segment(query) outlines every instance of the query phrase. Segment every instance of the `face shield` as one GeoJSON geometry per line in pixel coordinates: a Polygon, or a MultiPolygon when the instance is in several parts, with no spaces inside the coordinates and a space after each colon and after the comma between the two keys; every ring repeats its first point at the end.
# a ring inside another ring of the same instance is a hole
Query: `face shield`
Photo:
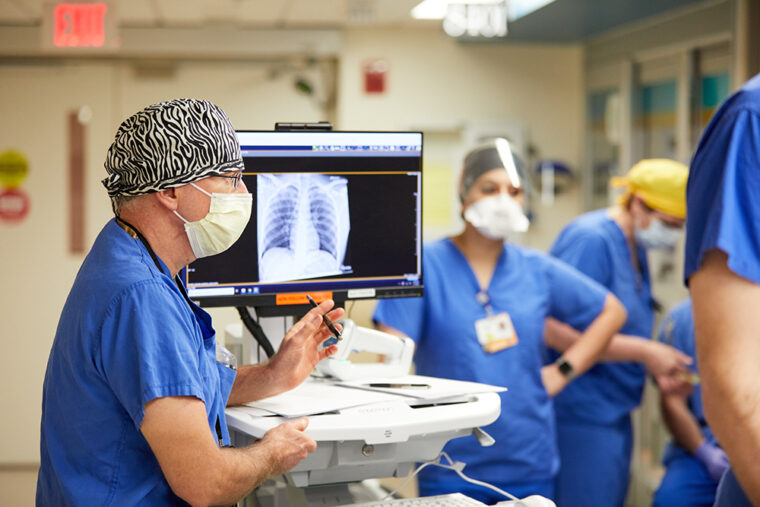
{"type": "Polygon", "coordinates": [[[463,202],[471,187],[482,174],[494,169],[504,169],[508,176],[511,185],[515,188],[523,188],[522,178],[508,141],[503,138],[496,138],[473,148],[465,157],[463,170],[460,182],[459,195],[463,202]]]}

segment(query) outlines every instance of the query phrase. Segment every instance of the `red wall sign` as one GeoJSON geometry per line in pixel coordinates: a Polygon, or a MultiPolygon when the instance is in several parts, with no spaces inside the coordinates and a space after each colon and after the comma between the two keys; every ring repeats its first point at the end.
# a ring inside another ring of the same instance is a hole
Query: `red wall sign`
{"type": "Polygon", "coordinates": [[[364,86],[365,93],[372,94],[381,94],[385,92],[386,84],[386,79],[389,67],[388,61],[381,59],[368,60],[363,64],[364,86]]]}
{"type": "Polygon", "coordinates": [[[105,17],[109,7],[104,3],[62,3],[55,6],[54,13],[53,27],[54,31],[53,42],[56,47],[100,47],[104,45],[105,39],[105,17]]]}
{"type": "Polygon", "coordinates": [[[23,220],[29,212],[30,202],[26,193],[20,189],[9,189],[0,192],[0,221],[4,221],[14,223],[23,220]]]}

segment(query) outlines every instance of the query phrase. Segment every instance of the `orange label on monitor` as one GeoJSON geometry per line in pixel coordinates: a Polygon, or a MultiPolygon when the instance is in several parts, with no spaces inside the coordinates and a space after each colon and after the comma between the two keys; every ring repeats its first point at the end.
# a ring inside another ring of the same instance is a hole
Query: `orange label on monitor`
{"type": "Polygon", "coordinates": [[[324,292],[297,293],[281,294],[276,294],[276,305],[285,305],[308,304],[307,294],[309,295],[318,303],[332,298],[333,294],[331,290],[324,292]]]}

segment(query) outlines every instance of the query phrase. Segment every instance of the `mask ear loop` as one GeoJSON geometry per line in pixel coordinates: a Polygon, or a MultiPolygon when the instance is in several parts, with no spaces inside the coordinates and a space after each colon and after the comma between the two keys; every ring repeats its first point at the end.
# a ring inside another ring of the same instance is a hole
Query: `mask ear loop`
{"type": "MultiPolygon", "coordinates": [[[[211,198],[212,194],[206,191],[194,183],[191,182],[189,185],[195,188],[206,195],[211,198]]],[[[186,224],[191,223],[183,217],[175,210],[173,210],[173,213],[178,217],[186,224]]]]}
{"type": "Polygon", "coordinates": [[[179,218],[186,224],[190,222],[183,217],[175,210],[173,210],[173,213],[179,218]]]}

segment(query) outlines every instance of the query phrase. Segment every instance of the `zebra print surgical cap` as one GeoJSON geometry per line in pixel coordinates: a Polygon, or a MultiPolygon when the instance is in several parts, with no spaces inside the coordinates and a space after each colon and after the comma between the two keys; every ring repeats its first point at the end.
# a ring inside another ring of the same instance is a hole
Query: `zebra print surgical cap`
{"type": "Polygon", "coordinates": [[[109,175],[102,181],[110,197],[121,196],[135,196],[181,186],[211,175],[244,169],[237,137],[228,117],[219,107],[207,101],[190,99],[174,99],[149,106],[125,120],[119,127],[105,160],[105,168],[109,175]]]}

